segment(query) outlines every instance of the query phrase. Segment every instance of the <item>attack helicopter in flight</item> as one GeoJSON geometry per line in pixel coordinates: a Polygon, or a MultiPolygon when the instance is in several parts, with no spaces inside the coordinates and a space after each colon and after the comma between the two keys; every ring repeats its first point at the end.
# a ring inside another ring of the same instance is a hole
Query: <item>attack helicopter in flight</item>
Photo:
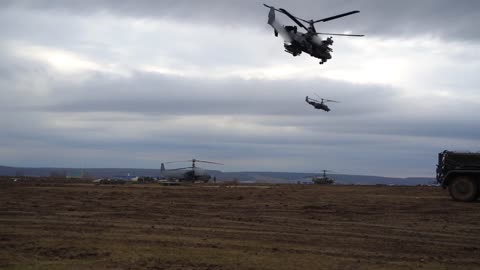
{"type": "Polygon", "coordinates": [[[264,4],[265,7],[270,8],[270,11],[268,17],[268,24],[273,27],[275,36],[280,35],[284,40],[285,51],[295,56],[297,56],[304,52],[312,56],[321,60],[319,64],[323,64],[328,60],[332,58],[331,53],[334,50],[328,46],[334,45],[332,36],[364,37],[364,35],[343,34],[327,33],[321,33],[316,31],[314,24],[321,22],[327,22],[336,19],[354,14],[359,13],[357,10],[317,20],[307,20],[294,16],[286,10],[282,8],[278,9],[272,6],[264,4]],[[307,31],[306,33],[298,32],[297,26],[283,26],[276,20],[275,11],[285,14],[299,26],[303,28],[307,31]],[[323,40],[319,35],[326,35],[330,36],[323,40]],[[301,21],[307,23],[308,27],[305,26],[301,21]]]}
{"type": "Polygon", "coordinates": [[[338,101],[327,99],[321,98],[320,97],[321,101],[319,101],[315,99],[310,98],[307,96],[306,95],[305,101],[311,105],[316,109],[320,109],[325,111],[328,112],[330,111],[330,108],[324,103],[328,102],[332,102],[339,103],[338,101]]]}
{"type": "Polygon", "coordinates": [[[220,165],[224,165],[225,164],[215,162],[192,159],[193,160],[177,161],[173,161],[169,162],[161,163],[161,168],[160,172],[163,177],[169,179],[169,180],[174,179],[179,181],[194,182],[199,181],[203,182],[207,182],[211,179],[211,175],[207,174],[207,170],[197,167],[195,163],[204,163],[220,165]],[[172,169],[165,169],[165,164],[178,163],[180,162],[191,162],[192,166],[185,167],[172,169]]]}

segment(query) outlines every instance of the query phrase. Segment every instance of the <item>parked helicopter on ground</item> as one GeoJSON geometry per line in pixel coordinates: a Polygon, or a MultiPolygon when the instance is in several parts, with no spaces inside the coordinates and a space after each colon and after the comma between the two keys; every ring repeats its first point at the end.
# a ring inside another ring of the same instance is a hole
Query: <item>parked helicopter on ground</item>
{"type": "Polygon", "coordinates": [[[353,11],[318,20],[310,20],[308,21],[294,16],[283,8],[277,9],[275,7],[264,4],[265,7],[270,8],[270,11],[268,17],[268,22],[274,29],[275,36],[280,35],[284,40],[285,51],[295,56],[297,56],[304,52],[314,57],[321,59],[320,64],[324,64],[328,59],[331,59],[331,52],[333,51],[330,47],[333,43],[333,39],[331,36],[339,36],[362,37],[365,35],[342,34],[326,33],[317,32],[313,24],[320,22],[326,22],[360,12],[358,11],[353,11]],[[283,26],[275,19],[275,11],[285,14],[299,26],[305,29],[308,32],[302,33],[297,31],[297,26],[283,26]],[[329,35],[329,37],[324,40],[318,34],[329,35]],[[309,26],[307,27],[299,21],[306,22],[309,26]]]}
{"type": "Polygon", "coordinates": [[[312,177],[312,182],[315,184],[334,184],[335,180],[334,179],[327,176],[326,173],[327,172],[332,172],[328,170],[322,170],[323,172],[323,176],[316,176],[312,177]]]}
{"type": "Polygon", "coordinates": [[[191,182],[200,181],[204,182],[208,182],[211,177],[206,170],[198,167],[196,167],[196,163],[206,163],[210,164],[223,165],[222,163],[217,163],[215,162],[193,159],[191,160],[166,162],[161,164],[161,168],[160,172],[162,176],[170,180],[186,181],[191,182]],[[181,162],[192,162],[192,166],[172,169],[165,169],[165,164],[178,163],[181,162]]]}
{"type": "Polygon", "coordinates": [[[305,101],[311,105],[316,109],[320,109],[325,111],[328,112],[330,111],[330,108],[324,103],[328,102],[332,102],[339,103],[338,101],[327,99],[321,98],[320,97],[321,101],[319,101],[315,99],[310,98],[307,96],[306,95],[305,101]]]}

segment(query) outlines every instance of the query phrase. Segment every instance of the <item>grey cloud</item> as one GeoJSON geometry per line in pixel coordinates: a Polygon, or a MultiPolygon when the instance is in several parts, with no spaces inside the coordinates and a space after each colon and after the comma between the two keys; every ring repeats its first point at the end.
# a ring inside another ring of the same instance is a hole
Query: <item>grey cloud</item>
{"type": "MultiPolygon", "coordinates": [[[[82,165],[157,167],[160,160],[196,157],[225,161],[227,170],[284,170],[311,171],[322,167],[349,173],[364,173],[392,175],[429,175],[433,169],[436,152],[446,149],[459,149],[477,150],[480,128],[474,125],[477,107],[475,87],[477,64],[466,60],[475,56],[475,45],[469,43],[480,36],[473,23],[478,20],[479,3],[475,1],[448,2],[444,1],[343,1],[329,2],[305,1],[301,6],[285,1],[270,3],[307,18],[325,17],[352,9],[360,9],[363,13],[324,25],[321,29],[336,31],[350,30],[372,36],[405,38],[414,35],[437,34],[444,38],[465,40],[456,44],[460,47],[469,46],[468,54],[451,54],[456,58],[452,65],[469,65],[470,69],[462,69],[457,82],[448,69],[439,70],[425,80],[441,80],[449,76],[447,90],[459,90],[453,97],[418,99],[408,97],[398,85],[359,84],[323,79],[244,80],[233,77],[215,79],[178,77],[135,71],[136,58],[149,59],[169,54],[175,58],[174,65],[183,67],[190,61],[211,70],[217,66],[220,71],[236,64],[238,68],[257,66],[264,62],[273,63],[282,52],[280,43],[269,34],[265,40],[257,38],[259,31],[271,31],[265,23],[267,10],[257,1],[168,1],[40,1],[2,1],[0,10],[1,27],[2,43],[15,42],[71,51],[95,60],[115,63],[128,70],[130,77],[90,71],[79,74],[61,74],[43,63],[19,59],[8,50],[0,50],[0,145],[2,152],[0,164],[78,166],[82,159],[91,163],[82,165]],[[155,44],[168,41],[163,32],[156,35],[121,32],[127,27],[92,24],[84,23],[94,16],[102,17],[103,12],[137,19],[164,18],[187,25],[185,33],[174,37],[176,29],[167,29],[174,42],[165,52],[155,50],[155,44]],[[202,50],[187,50],[179,45],[199,24],[208,32],[212,24],[223,25],[221,29],[211,27],[212,31],[232,31],[245,38],[243,43],[213,34],[200,41],[202,50]],[[332,111],[328,113],[314,110],[304,102],[304,97],[315,92],[327,98],[340,100],[341,104],[332,104],[332,111]],[[222,118],[229,122],[254,126],[246,129],[219,128],[214,120],[222,118]],[[265,52],[264,46],[270,39],[278,45],[278,52],[265,52]],[[179,125],[182,119],[194,117],[179,125]]],[[[297,58],[292,65],[306,64],[297,58]]]]}
{"type": "MultiPolygon", "coordinates": [[[[307,19],[325,17],[351,10],[361,10],[362,14],[329,23],[318,27],[330,31],[339,31],[350,30],[371,36],[406,37],[413,35],[437,35],[447,39],[479,40],[480,36],[475,23],[480,20],[480,2],[474,0],[452,1],[447,0],[399,1],[368,0],[352,1],[319,1],[307,0],[297,4],[293,2],[284,0],[268,2],[274,6],[283,7],[296,15],[307,19]]],[[[54,1],[38,0],[36,1],[3,1],[2,6],[7,7],[26,7],[36,9],[56,11],[67,11],[74,14],[90,14],[96,12],[112,12],[123,16],[159,18],[164,17],[178,21],[199,22],[227,25],[248,25],[248,27],[262,27],[259,23],[265,21],[267,11],[262,5],[263,1],[222,1],[218,0],[202,1],[112,1],[108,0],[98,1],[54,1]]],[[[291,23],[285,18],[285,23],[291,23]]]]}
{"type": "Polygon", "coordinates": [[[79,86],[73,86],[61,83],[53,87],[55,97],[45,104],[43,110],[49,111],[80,112],[94,111],[105,112],[117,112],[126,111],[145,114],[187,115],[232,114],[259,115],[308,115],[313,112],[304,101],[306,95],[316,98],[315,92],[322,95],[326,98],[334,98],[342,100],[342,104],[330,104],[343,109],[334,113],[338,115],[357,115],[387,110],[393,100],[399,92],[393,89],[376,85],[357,85],[325,79],[309,80],[284,80],[276,81],[231,79],[217,80],[188,79],[180,77],[149,74],[138,72],[133,78],[113,80],[97,78],[79,86]],[[370,100],[370,104],[363,106],[359,99],[370,100]]]}
{"type": "MultiPolygon", "coordinates": [[[[463,115],[465,110],[475,110],[476,104],[465,104],[461,107],[451,107],[445,110],[445,104],[437,103],[438,109],[429,115],[415,116],[416,112],[424,105],[425,101],[413,101],[401,97],[399,90],[379,85],[360,85],[328,80],[278,80],[274,81],[233,79],[212,81],[138,72],[130,78],[121,78],[113,79],[99,74],[92,79],[80,84],[73,85],[64,80],[51,82],[50,93],[45,97],[31,96],[22,96],[16,91],[11,92],[17,96],[8,110],[39,112],[52,115],[71,115],[98,114],[98,119],[91,117],[85,119],[89,122],[101,121],[105,122],[154,121],[171,118],[196,115],[204,117],[235,116],[269,127],[298,127],[313,134],[321,134],[322,140],[305,134],[300,141],[279,136],[275,138],[262,138],[255,134],[251,136],[244,134],[221,134],[236,142],[266,144],[272,143],[315,144],[321,141],[331,144],[358,144],[366,141],[361,139],[355,143],[355,135],[365,138],[372,135],[419,136],[438,138],[455,138],[474,139],[480,135],[480,129],[471,126],[471,120],[463,115]],[[328,113],[317,111],[304,102],[304,95],[312,95],[315,91],[328,98],[335,98],[343,103],[331,104],[333,110],[328,113]],[[103,118],[105,113],[117,113],[122,115],[103,118]],[[125,113],[129,114],[134,118],[128,119],[122,118],[125,113]],[[344,138],[335,135],[344,133],[344,138]]],[[[53,140],[62,140],[63,134],[58,136],[46,134],[42,137],[53,140]]],[[[74,129],[69,135],[74,137],[75,132],[95,132],[91,129],[81,130],[74,129]]],[[[38,137],[44,133],[40,129],[31,135],[38,137]]],[[[97,138],[98,144],[109,142],[97,138]]],[[[205,136],[215,136],[210,132],[206,131],[205,136]]],[[[195,136],[201,136],[201,132],[195,132],[195,136]]],[[[47,75],[39,72],[40,77],[47,75]]]]}
{"type": "Polygon", "coordinates": [[[99,77],[78,86],[73,86],[61,83],[52,87],[53,94],[43,103],[30,109],[56,113],[112,112],[128,112],[133,114],[158,117],[177,117],[193,115],[202,116],[211,116],[234,115],[248,117],[257,117],[256,121],[264,125],[281,126],[297,126],[317,132],[327,126],[329,131],[350,134],[386,134],[384,135],[440,137],[474,139],[480,137],[480,128],[472,127],[473,118],[464,115],[466,111],[474,111],[477,106],[476,102],[462,102],[462,106],[453,106],[456,102],[447,99],[433,100],[413,100],[401,96],[400,90],[380,85],[370,85],[354,84],[324,79],[310,80],[280,80],[272,81],[231,79],[210,81],[198,79],[190,79],[145,73],[137,73],[132,78],[113,80],[99,77]],[[327,98],[341,100],[339,104],[331,103],[332,112],[327,113],[315,110],[303,101],[306,95],[315,97],[314,91],[327,98]],[[419,114],[425,106],[433,107],[432,112],[419,114]]]}

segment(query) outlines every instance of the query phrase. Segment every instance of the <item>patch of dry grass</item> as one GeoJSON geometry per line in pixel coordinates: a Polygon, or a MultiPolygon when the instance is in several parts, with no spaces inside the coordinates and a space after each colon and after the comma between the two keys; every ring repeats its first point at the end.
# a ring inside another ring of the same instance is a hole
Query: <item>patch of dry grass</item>
{"type": "Polygon", "coordinates": [[[0,198],[0,269],[413,269],[480,269],[480,203],[466,204],[451,201],[443,190],[429,187],[299,186],[295,185],[233,188],[206,188],[202,185],[163,187],[155,184],[145,185],[98,186],[87,184],[16,185],[18,184],[1,184],[0,198]]]}

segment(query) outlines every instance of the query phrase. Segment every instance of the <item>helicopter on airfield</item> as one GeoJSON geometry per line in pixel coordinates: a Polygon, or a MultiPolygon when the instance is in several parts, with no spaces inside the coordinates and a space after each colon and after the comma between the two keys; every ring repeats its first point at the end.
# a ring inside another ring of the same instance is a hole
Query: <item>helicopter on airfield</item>
{"type": "Polygon", "coordinates": [[[328,102],[332,102],[339,103],[338,101],[327,99],[321,98],[320,97],[321,101],[319,101],[315,99],[310,98],[307,96],[306,95],[305,101],[311,105],[316,109],[320,109],[325,111],[328,112],[330,111],[330,108],[324,103],[328,102]]]}
{"type": "Polygon", "coordinates": [[[211,175],[209,175],[205,169],[200,168],[196,166],[196,163],[204,163],[220,165],[224,165],[225,164],[215,162],[192,159],[193,160],[177,161],[173,161],[169,162],[161,163],[161,168],[160,172],[163,177],[170,180],[174,179],[179,181],[194,182],[199,181],[203,182],[207,182],[211,179],[211,175]],[[166,170],[164,164],[179,163],[182,162],[191,162],[192,164],[191,166],[179,168],[171,169],[166,170]]]}
{"type": "Polygon", "coordinates": [[[326,173],[327,172],[332,172],[328,170],[321,170],[323,171],[323,175],[321,176],[316,176],[312,177],[312,182],[315,184],[333,184],[335,183],[335,179],[332,178],[327,176],[326,173]]]}
{"type": "Polygon", "coordinates": [[[321,60],[319,64],[323,64],[328,60],[332,58],[331,53],[334,50],[328,46],[334,45],[332,36],[364,37],[364,35],[343,34],[327,33],[321,33],[316,31],[314,24],[321,22],[325,22],[358,13],[358,10],[345,13],[317,20],[307,20],[294,16],[286,10],[282,8],[278,9],[272,6],[264,4],[265,7],[270,8],[270,11],[268,17],[268,23],[273,27],[275,36],[280,35],[284,40],[284,47],[286,52],[292,54],[293,56],[297,56],[304,52],[312,56],[321,60]],[[283,26],[275,19],[275,11],[285,14],[299,26],[303,28],[307,31],[306,33],[298,32],[297,26],[283,26]],[[323,39],[319,36],[321,34],[330,36],[329,38],[323,39]],[[307,23],[308,27],[305,26],[301,21],[307,23]]]}

